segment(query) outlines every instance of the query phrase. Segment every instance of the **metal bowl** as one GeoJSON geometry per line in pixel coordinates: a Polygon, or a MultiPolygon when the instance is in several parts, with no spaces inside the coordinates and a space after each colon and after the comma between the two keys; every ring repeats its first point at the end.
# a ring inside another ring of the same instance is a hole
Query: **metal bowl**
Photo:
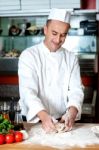
{"type": "Polygon", "coordinates": [[[15,36],[20,35],[21,31],[22,30],[18,27],[14,25],[12,25],[9,29],[9,36],[15,36]]]}

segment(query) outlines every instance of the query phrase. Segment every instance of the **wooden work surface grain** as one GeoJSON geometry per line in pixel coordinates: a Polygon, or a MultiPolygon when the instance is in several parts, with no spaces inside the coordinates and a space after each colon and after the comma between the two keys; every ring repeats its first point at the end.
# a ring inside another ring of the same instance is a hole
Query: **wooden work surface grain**
{"type": "MultiPolygon", "coordinates": [[[[0,150],[58,150],[58,148],[54,148],[45,146],[38,145],[24,144],[20,144],[16,143],[18,144],[15,143],[14,144],[10,144],[0,145],[0,150]]],[[[99,145],[90,145],[92,146],[88,146],[84,148],[78,147],[67,148],[63,150],[99,150],[99,145]]]]}

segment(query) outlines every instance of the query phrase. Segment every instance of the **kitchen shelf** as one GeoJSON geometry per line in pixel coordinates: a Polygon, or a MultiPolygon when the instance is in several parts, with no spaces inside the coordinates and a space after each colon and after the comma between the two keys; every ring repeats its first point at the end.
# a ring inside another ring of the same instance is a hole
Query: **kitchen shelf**
{"type": "Polygon", "coordinates": [[[20,53],[25,49],[28,47],[33,46],[33,45],[38,43],[42,41],[44,38],[44,36],[0,36],[0,38],[2,45],[2,49],[4,52],[8,52],[14,49],[20,52],[20,53]]]}
{"type": "MultiPolygon", "coordinates": [[[[50,11],[50,9],[38,9],[40,10],[36,9],[38,10],[19,10],[15,11],[17,10],[13,11],[13,14],[11,11],[7,11],[3,12],[5,11],[0,12],[0,16],[3,17],[12,17],[10,16],[14,17],[19,16],[17,17],[21,16],[19,17],[24,16],[28,16],[26,17],[31,16],[48,16],[50,11]]],[[[99,13],[99,11],[96,9],[88,9],[84,10],[78,9],[66,9],[66,10],[71,12],[72,15],[80,15],[91,14],[89,15],[94,14],[95,14],[99,13]]]]}
{"type": "Polygon", "coordinates": [[[87,14],[92,15],[99,13],[99,11],[96,9],[78,9],[77,11],[77,9],[73,11],[72,14],[75,15],[87,15],[85,14],[89,15],[87,14]]]}

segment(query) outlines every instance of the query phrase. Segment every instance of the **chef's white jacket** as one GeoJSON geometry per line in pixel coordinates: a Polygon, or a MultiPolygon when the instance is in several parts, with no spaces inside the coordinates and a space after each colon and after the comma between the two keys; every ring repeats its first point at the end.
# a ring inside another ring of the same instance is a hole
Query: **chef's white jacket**
{"type": "Polygon", "coordinates": [[[37,113],[42,110],[46,110],[52,117],[56,118],[56,119],[61,117],[66,111],[70,106],[74,106],[78,109],[78,113],[77,118],[79,118],[81,114],[81,110],[84,96],[83,91],[82,84],[80,76],[80,70],[77,58],[72,52],[70,52],[63,48],[59,49],[55,52],[50,52],[43,42],[41,43],[36,45],[29,48],[28,48],[21,53],[19,60],[19,66],[18,70],[19,80],[19,84],[20,98],[19,102],[22,110],[22,114],[27,116],[27,121],[30,121],[34,123],[39,121],[39,118],[37,117],[37,113]]]}

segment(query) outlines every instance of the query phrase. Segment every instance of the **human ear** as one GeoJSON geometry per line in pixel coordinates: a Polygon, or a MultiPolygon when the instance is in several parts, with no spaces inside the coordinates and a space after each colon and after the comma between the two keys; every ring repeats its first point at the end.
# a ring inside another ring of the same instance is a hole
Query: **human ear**
{"type": "Polygon", "coordinates": [[[44,29],[44,33],[46,36],[47,32],[47,26],[45,24],[44,29]]]}

